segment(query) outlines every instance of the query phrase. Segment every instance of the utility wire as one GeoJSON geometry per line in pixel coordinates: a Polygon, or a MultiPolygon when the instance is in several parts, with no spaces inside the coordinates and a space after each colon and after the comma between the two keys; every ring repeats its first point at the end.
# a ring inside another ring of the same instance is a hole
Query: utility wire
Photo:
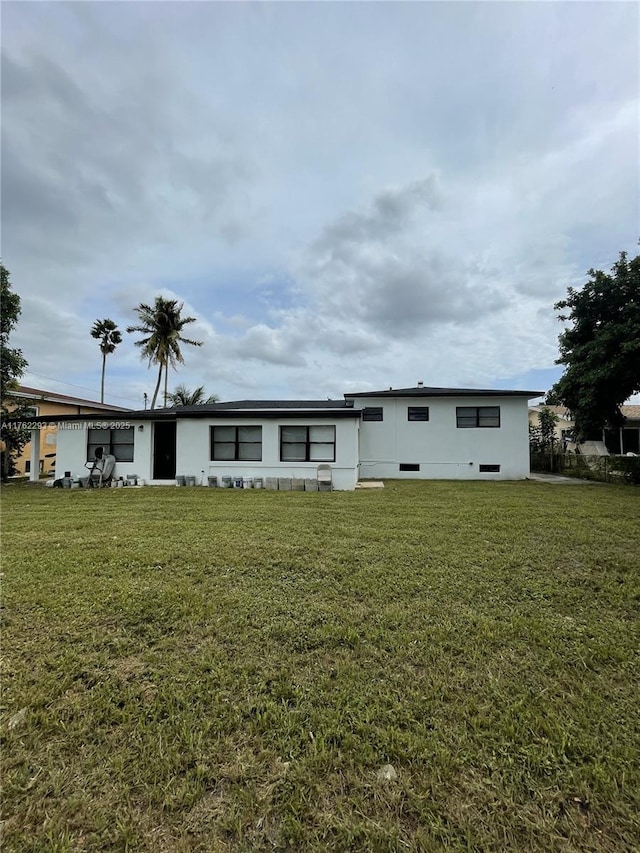
{"type": "MultiPolygon", "coordinates": [[[[100,393],[96,389],[86,386],[82,386],[37,373],[27,368],[26,373],[33,376],[51,381],[56,382],[65,386],[76,388],[89,391],[94,394],[100,393]]],[[[135,398],[132,398],[121,395],[108,394],[107,396],[117,399],[130,401],[139,403],[139,399],[135,398]]]]}

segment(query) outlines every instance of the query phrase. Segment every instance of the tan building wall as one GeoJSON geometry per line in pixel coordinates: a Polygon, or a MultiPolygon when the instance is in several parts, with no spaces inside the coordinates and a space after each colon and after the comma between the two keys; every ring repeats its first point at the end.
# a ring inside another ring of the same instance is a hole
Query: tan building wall
{"type": "Polygon", "coordinates": [[[539,412],[544,409],[550,409],[558,418],[554,430],[557,440],[561,441],[563,437],[563,432],[572,429],[574,425],[573,421],[570,417],[567,409],[561,406],[543,405],[538,405],[529,408],[528,413],[529,425],[536,427],[539,425],[539,412]]]}
{"type": "MultiPolygon", "coordinates": [[[[603,436],[609,451],[613,453],[640,452],[640,405],[624,404],[621,408],[621,413],[626,418],[623,426],[614,430],[605,430],[603,436]]],[[[563,437],[563,431],[573,430],[574,422],[566,408],[561,406],[550,406],[539,405],[528,409],[529,425],[538,426],[539,422],[538,415],[543,408],[549,409],[559,417],[555,427],[555,434],[560,442],[563,437]]]]}

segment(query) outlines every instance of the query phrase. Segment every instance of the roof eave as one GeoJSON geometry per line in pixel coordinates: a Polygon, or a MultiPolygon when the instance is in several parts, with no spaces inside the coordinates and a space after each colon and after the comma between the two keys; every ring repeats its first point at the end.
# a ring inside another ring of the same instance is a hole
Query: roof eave
{"type": "Polygon", "coordinates": [[[447,397],[471,397],[475,396],[488,397],[524,397],[528,399],[533,399],[544,395],[545,391],[521,390],[486,389],[475,389],[417,388],[415,389],[404,389],[368,392],[344,393],[344,399],[365,398],[410,398],[415,397],[424,398],[447,397]]]}
{"type": "Polygon", "coordinates": [[[360,419],[362,410],[345,407],[337,409],[228,409],[187,412],[182,413],[176,410],[152,410],[124,413],[111,411],[98,414],[73,414],[51,415],[26,418],[6,419],[17,425],[35,423],[47,424],[79,422],[105,424],[106,428],[110,422],[169,421],[200,419],[263,419],[319,418],[340,419],[349,418],[360,419]]]}

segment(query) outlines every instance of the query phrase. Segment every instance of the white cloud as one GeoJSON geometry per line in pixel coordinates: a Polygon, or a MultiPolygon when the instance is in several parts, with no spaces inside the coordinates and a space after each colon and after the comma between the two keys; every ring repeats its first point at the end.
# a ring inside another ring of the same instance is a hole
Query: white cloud
{"type": "MultiPolygon", "coordinates": [[[[160,293],[181,299],[198,322],[188,329],[206,345],[184,353],[188,365],[174,378],[224,396],[337,396],[347,388],[405,385],[421,379],[428,384],[501,384],[553,366],[559,329],[552,307],[570,284],[580,285],[589,266],[608,267],[621,249],[635,250],[638,215],[638,82],[635,74],[638,9],[630,4],[117,4],[5,4],[3,27],[3,257],[24,304],[16,338],[35,372],[99,388],[99,359],[88,331],[96,316],[112,316],[123,327],[134,321],[133,306],[160,293]]],[[[108,366],[108,386],[137,397],[153,380],[127,336],[108,366]]]]}

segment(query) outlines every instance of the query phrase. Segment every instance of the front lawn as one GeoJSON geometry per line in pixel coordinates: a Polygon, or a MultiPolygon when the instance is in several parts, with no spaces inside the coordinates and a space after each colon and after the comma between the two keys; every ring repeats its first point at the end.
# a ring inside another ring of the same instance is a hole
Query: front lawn
{"type": "Polygon", "coordinates": [[[388,482],[385,489],[344,494],[156,488],[72,492],[16,485],[3,489],[4,667],[1,715],[4,801],[4,851],[14,851],[442,851],[630,851],[640,849],[640,490],[606,485],[562,486],[539,483],[388,482]]]}

